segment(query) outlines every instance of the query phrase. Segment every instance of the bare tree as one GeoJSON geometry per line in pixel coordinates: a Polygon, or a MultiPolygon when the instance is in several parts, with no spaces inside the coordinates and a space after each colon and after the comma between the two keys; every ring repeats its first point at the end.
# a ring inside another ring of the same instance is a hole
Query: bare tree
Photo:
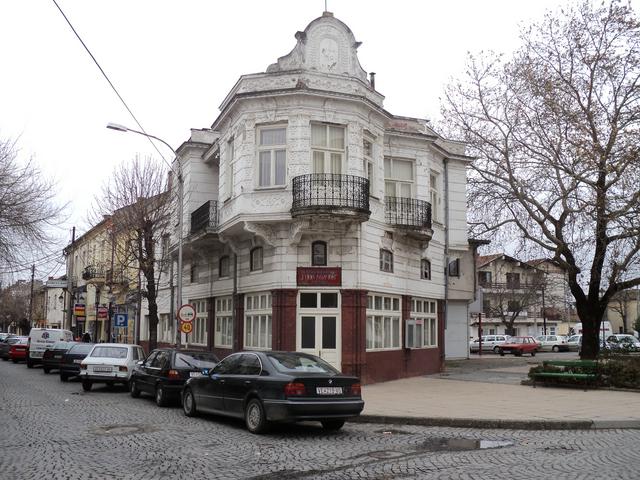
{"type": "Polygon", "coordinates": [[[18,161],[18,153],[15,141],[0,138],[0,273],[11,272],[33,262],[35,258],[40,259],[53,250],[55,239],[52,233],[62,219],[61,215],[66,205],[57,204],[53,181],[44,178],[35,164],[30,160],[23,164],[18,161]]]}
{"type": "Polygon", "coordinates": [[[443,106],[444,128],[468,143],[472,154],[477,157],[470,175],[471,224],[475,234],[499,233],[506,239],[518,238],[530,254],[548,257],[566,272],[569,285],[583,329],[582,358],[593,358],[597,355],[600,323],[609,301],[615,293],[640,284],[640,183],[639,139],[640,125],[640,27],[631,9],[614,0],[610,5],[594,7],[587,0],[554,16],[548,12],[543,20],[520,32],[521,46],[509,60],[489,53],[470,58],[466,78],[447,87],[443,106]]]}
{"type": "Polygon", "coordinates": [[[164,262],[160,261],[157,249],[164,235],[168,232],[172,208],[168,189],[166,172],[159,163],[149,158],[142,160],[137,156],[133,161],[123,163],[115,170],[108,183],[103,186],[100,196],[96,199],[97,207],[96,213],[101,216],[110,215],[112,234],[114,241],[114,269],[122,272],[132,268],[139,269],[144,278],[145,287],[141,289],[141,296],[147,300],[149,315],[149,350],[157,347],[158,308],[157,304],[158,286],[164,262]]]}

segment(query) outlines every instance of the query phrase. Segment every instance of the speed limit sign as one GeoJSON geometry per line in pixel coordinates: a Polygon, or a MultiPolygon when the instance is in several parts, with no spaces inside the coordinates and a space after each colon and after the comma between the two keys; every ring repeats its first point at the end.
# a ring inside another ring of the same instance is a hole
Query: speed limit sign
{"type": "Polygon", "coordinates": [[[196,311],[193,305],[189,304],[183,304],[178,310],[177,316],[180,321],[184,323],[189,323],[193,322],[193,321],[196,316],[196,311]]]}
{"type": "Polygon", "coordinates": [[[187,323],[181,322],[180,327],[182,333],[188,334],[192,332],[193,328],[193,327],[192,323],[187,323]]]}

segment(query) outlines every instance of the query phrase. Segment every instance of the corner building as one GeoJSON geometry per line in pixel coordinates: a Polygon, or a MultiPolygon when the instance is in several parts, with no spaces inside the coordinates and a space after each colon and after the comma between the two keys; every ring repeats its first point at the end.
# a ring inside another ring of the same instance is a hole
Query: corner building
{"type": "MultiPolygon", "coordinates": [[[[445,305],[458,315],[446,320],[463,334],[457,344],[467,346],[468,318],[466,307],[472,296],[474,272],[463,267],[474,263],[466,232],[465,169],[468,161],[462,144],[442,139],[424,120],[395,116],[383,109],[383,97],[357,61],[358,43],[350,29],[327,11],[294,36],[298,41],[292,51],[267,68],[266,72],[242,76],[224,100],[212,128],[192,130],[191,138],[177,150],[184,174],[183,303],[193,303],[197,312],[192,333],[183,338],[190,347],[209,348],[221,356],[243,349],[297,350],[318,355],[344,372],[358,375],[368,383],[440,371],[445,347],[445,305]]],[[[161,291],[159,340],[172,344],[175,330],[170,288],[161,291]]],[[[175,235],[164,245],[176,254],[175,235]]]]}

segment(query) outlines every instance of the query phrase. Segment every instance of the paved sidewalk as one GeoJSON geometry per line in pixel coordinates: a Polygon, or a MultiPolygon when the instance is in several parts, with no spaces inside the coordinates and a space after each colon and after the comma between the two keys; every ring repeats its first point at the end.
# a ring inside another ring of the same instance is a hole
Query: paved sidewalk
{"type": "Polygon", "coordinates": [[[617,428],[640,428],[640,392],[569,388],[519,385],[520,380],[525,377],[530,365],[505,365],[501,367],[478,370],[472,368],[465,372],[417,377],[363,386],[365,405],[361,420],[389,423],[409,423],[413,424],[489,428],[556,429],[617,428]]]}

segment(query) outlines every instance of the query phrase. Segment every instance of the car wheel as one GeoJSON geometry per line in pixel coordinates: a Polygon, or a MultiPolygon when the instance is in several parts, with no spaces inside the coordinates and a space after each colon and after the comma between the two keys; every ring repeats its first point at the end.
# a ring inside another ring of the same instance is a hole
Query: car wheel
{"type": "Polygon", "coordinates": [[[324,430],[331,431],[336,431],[340,430],[343,426],[345,422],[344,420],[326,420],[321,422],[324,430]]]}
{"type": "Polygon", "coordinates": [[[31,369],[32,367],[33,369],[34,365],[30,360],[31,359],[27,358],[26,363],[27,363],[27,367],[31,369]]]}
{"type": "Polygon", "coordinates": [[[531,355],[533,358],[536,354],[536,350],[532,350],[531,353],[531,355]]]}
{"type": "Polygon", "coordinates": [[[557,346],[553,346],[552,349],[553,352],[559,352],[559,347],[557,346]]]}
{"type": "Polygon", "coordinates": [[[63,382],[67,382],[68,380],[68,375],[61,373],[60,376],[60,380],[63,382]]]}
{"type": "Polygon", "coordinates": [[[140,391],[135,380],[136,379],[131,379],[129,383],[129,386],[130,396],[134,398],[138,398],[139,397],[141,392],[140,391]]]}
{"type": "Polygon", "coordinates": [[[514,355],[519,357],[522,356],[522,351],[520,350],[516,350],[515,352],[514,350],[514,355]]]}
{"type": "Polygon", "coordinates": [[[251,433],[258,434],[265,432],[268,428],[268,424],[262,403],[258,399],[254,398],[249,401],[245,410],[245,421],[247,428],[251,433]]]}
{"type": "Polygon", "coordinates": [[[6,357],[1,358],[4,360],[2,361],[6,361],[10,360],[6,357]]]}
{"type": "Polygon", "coordinates": [[[197,409],[195,399],[192,391],[188,387],[185,391],[183,395],[183,410],[185,415],[189,417],[193,417],[197,415],[197,409]]]}
{"type": "Polygon", "coordinates": [[[495,346],[493,349],[494,354],[495,354],[499,353],[500,349],[498,346],[495,346]]]}
{"type": "Polygon", "coordinates": [[[12,359],[12,362],[15,364],[19,363],[18,362],[18,360],[16,359],[12,359]]]}
{"type": "Polygon", "coordinates": [[[156,403],[159,407],[163,407],[167,406],[168,400],[167,402],[167,397],[162,385],[160,385],[160,384],[156,386],[156,392],[155,397],[156,403]]]}
{"type": "Polygon", "coordinates": [[[84,391],[90,391],[92,387],[92,382],[87,380],[83,380],[82,383],[82,387],[84,391]]]}
{"type": "Polygon", "coordinates": [[[50,368],[46,367],[43,367],[43,370],[44,374],[49,374],[50,372],[50,368]]]}

